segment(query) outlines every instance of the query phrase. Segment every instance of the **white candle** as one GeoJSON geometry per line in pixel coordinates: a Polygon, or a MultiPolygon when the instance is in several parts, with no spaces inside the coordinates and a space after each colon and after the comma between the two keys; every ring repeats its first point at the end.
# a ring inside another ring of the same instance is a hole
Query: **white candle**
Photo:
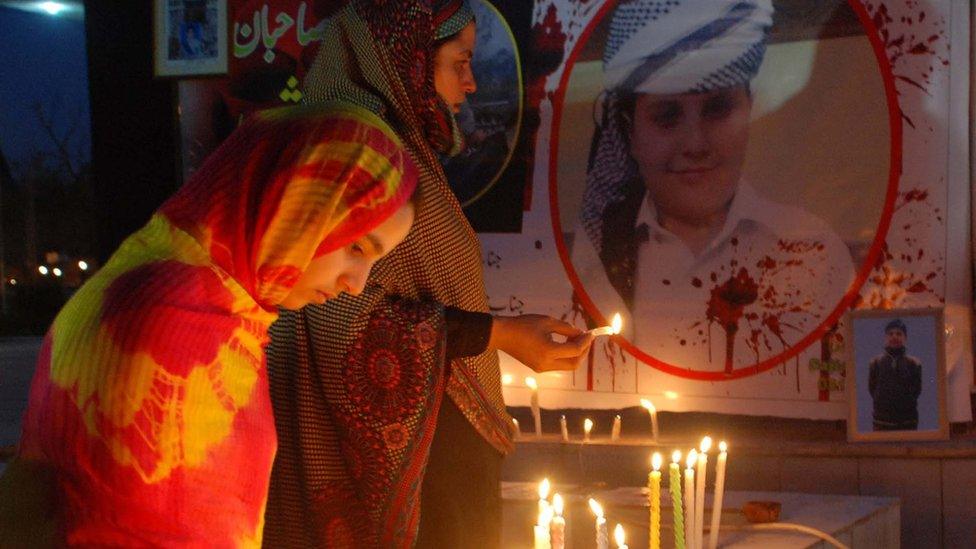
{"type": "Polygon", "coordinates": [[[589,417],[584,420],[584,442],[588,442],[590,439],[590,434],[592,430],[594,423],[589,417]]]}
{"type": "Polygon", "coordinates": [[[622,328],[622,319],[619,313],[615,313],[610,326],[603,326],[589,330],[589,333],[594,336],[615,335],[619,334],[622,328]]]}
{"type": "Polygon", "coordinates": [[[705,499],[704,499],[707,476],[707,463],[708,457],[707,453],[710,449],[712,444],[712,440],[709,436],[705,436],[700,444],[698,458],[696,478],[695,513],[695,534],[696,538],[695,545],[696,549],[701,549],[703,545],[704,509],[705,499]]]}
{"type": "Polygon", "coordinates": [[[686,459],[686,468],[684,472],[684,515],[685,537],[685,545],[687,549],[695,549],[695,544],[696,536],[694,535],[695,513],[695,474],[694,467],[697,461],[697,451],[692,448],[686,459]]]}
{"type": "Polygon", "coordinates": [[[619,440],[620,436],[621,426],[621,415],[616,415],[613,422],[612,426],[611,435],[611,441],[615,441],[619,440]]]}
{"type": "Polygon", "coordinates": [[[656,442],[658,439],[658,424],[656,408],[650,400],[641,398],[641,406],[648,410],[651,422],[652,440],[656,442]]]}
{"type": "Polygon", "coordinates": [[[614,536],[618,549],[628,549],[628,547],[625,543],[625,534],[622,526],[619,522],[614,529],[614,536]]]}
{"type": "Polygon", "coordinates": [[[541,412],[539,404],[539,387],[535,377],[525,377],[525,384],[532,390],[530,404],[535,426],[535,435],[541,437],[542,433],[541,422],[541,412]]]}
{"type": "Polygon", "coordinates": [[[521,434],[520,425],[517,419],[516,418],[512,418],[515,433],[514,434],[514,438],[517,439],[521,437],[521,434]]]}
{"type": "Polygon", "coordinates": [[[538,505],[538,510],[539,516],[551,511],[550,505],[548,501],[548,497],[550,489],[550,481],[545,477],[540,483],[537,491],[539,496],[538,505]]]}
{"type": "Polygon", "coordinates": [[[550,532],[552,517],[552,510],[547,508],[545,512],[540,513],[538,519],[537,523],[534,528],[534,549],[551,549],[551,539],[550,532]]]}
{"type": "Polygon", "coordinates": [[[569,440],[568,428],[567,421],[565,415],[560,416],[560,426],[562,438],[563,442],[568,442],[569,440]]]}
{"type": "Polygon", "coordinates": [[[555,514],[551,523],[551,541],[552,549],[564,549],[565,545],[565,527],[566,523],[563,516],[564,504],[562,496],[558,493],[553,495],[553,503],[552,507],[555,514]]]}
{"type": "Polygon", "coordinates": [[[710,526],[709,549],[716,549],[718,541],[721,519],[724,491],[724,486],[727,457],[727,444],[723,440],[719,445],[720,452],[717,459],[716,468],[716,481],[713,502],[713,506],[710,526]]]}
{"type": "Polygon", "coordinates": [[[603,515],[603,510],[601,505],[590,497],[589,501],[589,505],[592,511],[596,516],[596,539],[597,549],[609,549],[609,535],[605,518],[603,515]]]}

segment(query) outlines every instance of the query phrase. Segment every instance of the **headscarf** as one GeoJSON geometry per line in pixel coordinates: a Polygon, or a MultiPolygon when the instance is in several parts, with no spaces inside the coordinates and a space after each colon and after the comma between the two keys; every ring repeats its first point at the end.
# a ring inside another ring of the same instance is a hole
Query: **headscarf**
{"type": "Polygon", "coordinates": [[[418,166],[421,198],[416,221],[405,241],[374,267],[365,291],[358,297],[345,297],[283,317],[271,328],[272,342],[268,351],[279,443],[268,506],[265,542],[270,545],[301,545],[411,547],[418,529],[420,490],[442,395],[447,394],[479,434],[501,453],[512,450],[511,421],[504,406],[496,351],[446,362],[444,353],[444,306],[488,312],[480,244],[447,182],[438,154],[457,145],[456,138],[446,143],[443,123],[433,117],[446,115],[454,135],[457,125],[434,91],[432,75],[436,28],[461,28],[471,20],[464,5],[453,1],[409,0],[355,0],[331,18],[317,58],[305,82],[305,98],[311,102],[339,100],[367,107],[389,122],[418,166]],[[397,371],[396,378],[377,378],[377,362],[397,371]],[[389,395],[413,395],[406,401],[389,395]]]}
{"type": "Polygon", "coordinates": [[[57,473],[57,501],[66,543],[86,545],[184,545],[251,546],[260,543],[268,482],[276,443],[264,359],[267,329],[276,316],[271,308],[285,295],[313,257],[344,246],[387,218],[409,198],[416,183],[416,171],[389,127],[373,114],[351,104],[283,109],[257,114],[236,131],[142,229],[130,236],[107,262],[65,305],[45,338],[31,390],[18,459],[47,464],[57,473]]]}
{"type": "MultiPolygon", "coordinates": [[[[622,104],[635,94],[677,94],[706,92],[748,83],[758,72],[765,52],[767,35],[772,23],[772,5],[770,0],[634,0],[619,4],[613,14],[604,55],[604,92],[596,131],[592,142],[580,220],[587,236],[602,258],[604,241],[603,226],[607,207],[643,195],[643,187],[634,161],[630,157],[627,137],[621,119],[622,104]]],[[[621,234],[613,237],[619,243],[621,234]]]]}

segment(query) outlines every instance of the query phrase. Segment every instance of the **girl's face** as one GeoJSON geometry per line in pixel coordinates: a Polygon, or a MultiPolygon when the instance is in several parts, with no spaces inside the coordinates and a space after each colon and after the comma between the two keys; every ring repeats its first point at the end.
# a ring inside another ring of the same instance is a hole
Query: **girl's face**
{"type": "Polygon", "coordinates": [[[642,94],[636,98],[630,132],[630,154],[638,165],[640,174],[659,213],[695,224],[724,211],[734,196],[741,173],[748,141],[751,98],[746,85],[708,92],[667,95],[642,94]]]}
{"type": "Polygon", "coordinates": [[[476,91],[476,82],[471,69],[471,60],[473,56],[476,34],[475,22],[471,22],[451,39],[441,44],[435,52],[434,61],[434,85],[437,92],[453,111],[457,113],[466,99],[467,95],[476,91]]]}
{"type": "Polygon", "coordinates": [[[299,309],[311,303],[321,304],[342,292],[357,295],[364,289],[370,270],[374,263],[386,255],[407,236],[414,219],[414,209],[412,204],[408,202],[382,223],[371,231],[345,247],[325,254],[312,260],[293,288],[279,305],[286,309],[299,309]]]}

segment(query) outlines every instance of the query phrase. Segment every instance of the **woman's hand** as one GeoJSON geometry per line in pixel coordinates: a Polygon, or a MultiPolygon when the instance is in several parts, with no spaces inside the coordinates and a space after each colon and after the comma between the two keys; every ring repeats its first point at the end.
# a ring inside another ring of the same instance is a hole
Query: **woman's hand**
{"type": "Polygon", "coordinates": [[[586,355],[593,340],[593,336],[569,324],[545,315],[529,314],[514,317],[494,316],[488,347],[503,351],[537,372],[558,371],[571,371],[576,369],[586,355]],[[553,340],[552,334],[564,335],[567,341],[559,342],[553,340]]]}

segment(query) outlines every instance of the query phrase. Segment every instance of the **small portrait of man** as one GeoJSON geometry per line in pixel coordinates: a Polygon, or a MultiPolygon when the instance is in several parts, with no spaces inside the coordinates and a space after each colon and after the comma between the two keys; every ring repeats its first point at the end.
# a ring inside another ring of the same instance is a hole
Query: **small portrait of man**
{"type": "Polygon", "coordinates": [[[922,362],[907,353],[908,327],[899,317],[887,323],[884,329],[884,351],[869,362],[869,391],[873,401],[873,431],[890,431],[917,430],[919,422],[918,401],[922,391],[922,362]]]}

